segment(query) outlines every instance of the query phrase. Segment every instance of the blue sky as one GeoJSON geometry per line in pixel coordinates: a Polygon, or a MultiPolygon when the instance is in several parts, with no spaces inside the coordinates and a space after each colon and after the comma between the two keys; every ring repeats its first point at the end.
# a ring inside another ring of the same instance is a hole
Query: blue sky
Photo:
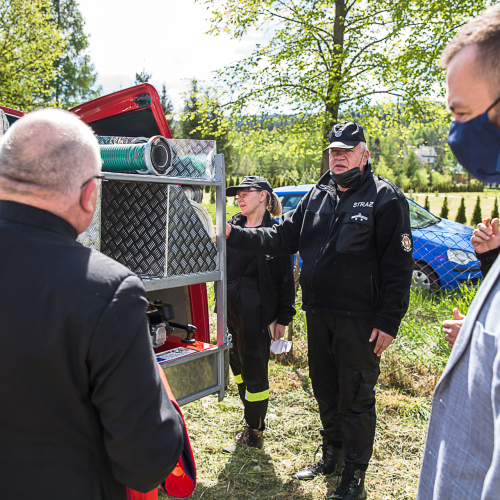
{"type": "Polygon", "coordinates": [[[162,84],[166,85],[177,112],[182,108],[182,95],[187,89],[189,79],[193,77],[209,82],[212,78],[212,72],[250,54],[258,41],[263,38],[260,33],[247,36],[241,41],[231,40],[228,35],[216,36],[204,34],[210,27],[207,9],[202,3],[196,3],[192,0],[123,0],[117,1],[95,0],[80,0],[80,10],[86,22],[85,32],[90,35],[89,53],[99,75],[98,84],[102,86],[104,94],[134,85],[135,74],[143,69],[152,74],[151,82],[160,93],[162,84]]]}

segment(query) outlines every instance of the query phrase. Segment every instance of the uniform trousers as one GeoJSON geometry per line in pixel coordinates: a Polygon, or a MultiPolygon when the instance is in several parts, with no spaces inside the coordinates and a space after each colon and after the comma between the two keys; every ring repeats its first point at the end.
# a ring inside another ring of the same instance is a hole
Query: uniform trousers
{"type": "Polygon", "coordinates": [[[375,399],[375,387],[380,371],[380,359],[374,352],[375,342],[369,342],[372,329],[372,319],[326,315],[307,313],[309,370],[314,394],[319,406],[320,416],[323,428],[321,434],[330,444],[342,450],[345,462],[358,464],[362,469],[366,469],[372,454],[376,422],[375,399]]]}
{"type": "Polygon", "coordinates": [[[227,327],[232,336],[233,346],[230,351],[230,366],[238,386],[239,394],[244,406],[244,416],[247,423],[252,429],[264,430],[269,396],[268,366],[270,355],[270,338],[266,328],[262,324],[262,307],[258,279],[242,277],[234,280],[228,280],[227,293],[227,327]]]}

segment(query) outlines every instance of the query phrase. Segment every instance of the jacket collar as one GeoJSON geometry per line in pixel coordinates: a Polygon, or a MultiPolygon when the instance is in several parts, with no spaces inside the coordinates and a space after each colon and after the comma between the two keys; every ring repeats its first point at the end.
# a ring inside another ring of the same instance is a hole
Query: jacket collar
{"type": "MultiPolygon", "coordinates": [[[[246,222],[247,218],[240,213],[236,213],[231,219],[230,222],[235,225],[242,227],[244,227],[246,222]]],[[[266,227],[268,227],[273,224],[271,224],[271,217],[270,213],[267,209],[264,214],[263,220],[261,226],[266,227]]]]}
{"type": "Polygon", "coordinates": [[[76,230],[69,222],[50,212],[28,205],[12,201],[0,200],[0,219],[8,220],[19,223],[41,228],[47,230],[76,239],[78,235],[76,230]]]}

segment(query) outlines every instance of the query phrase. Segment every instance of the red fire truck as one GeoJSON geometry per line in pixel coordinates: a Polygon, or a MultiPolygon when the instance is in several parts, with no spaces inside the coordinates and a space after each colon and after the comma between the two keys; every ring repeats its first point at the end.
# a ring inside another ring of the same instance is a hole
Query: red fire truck
{"type": "MultiPolygon", "coordinates": [[[[155,88],[148,84],[141,84],[88,102],[70,110],[92,128],[102,146],[145,142],[151,137],[163,142],[156,159],[165,167],[162,175],[133,171],[106,171],[106,162],[103,167],[105,178],[101,186],[96,212],[89,228],[78,238],[82,244],[96,249],[125,265],[143,280],[149,304],[147,314],[151,339],[159,364],[163,369],[180,406],[214,393],[222,400],[229,376],[228,350],[231,346],[226,327],[225,305],[226,301],[225,272],[225,186],[224,157],[216,152],[215,142],[184,139],[173,139],[155,88]],[[200,211],[190,199],[195,198],[199,201],[205,186],[216,188],[216,239],[210,237],[206,221],[200,220],[200,211]],[[210,340],[207,287],[213,281],[217,305],[216,339],[210,340]]],[[[10,123],[24,115],[19,111],[2,107],[10,123]]]]}

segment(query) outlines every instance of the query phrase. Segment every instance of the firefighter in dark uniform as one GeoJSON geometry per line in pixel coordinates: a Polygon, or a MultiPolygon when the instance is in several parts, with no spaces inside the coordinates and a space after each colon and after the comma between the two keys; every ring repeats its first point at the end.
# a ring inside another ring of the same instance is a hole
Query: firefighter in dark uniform
{"type": "MultiPolygon", "coordinates": [[[[293,259],[291,255],[273,257],[227,248],[227,325],[232,337],[233,346],[230,352],[230,364],[244,408],[245,425],[242,432],[236,436],[236,441],[222,450],[226,453],[233,452],[239,444],[261,448],[269,397],[268,365],[270,356],[271,335],[268,326],[276,322],[273,334],[275,341],[283,337],[287,326],[294,316],[295,287],[293,273],[293,259]]],[[[281,203],[267,180],[259,176],[246,176],[238,186],[232,186],[226,189],[226,196],[235,196],[241,211],[230,220],[231,224],[241,227],[272,227],[279,223],[270,216],[278,217],[282,214],[281,203]]]]}
{"type": "Polygon", "coordinates": [[[303,261],[300,278],[304,308],[307,317],[309,370],[315,397],[318,402],[322,424],[323,454],[319,461],[293,476],[298,479],[311,479],[320,473],[327,474],[339,471],[343,465],[342,479],[333,497],[354,500],[366,498],[364,477],[372,453],[376,422],[374,389],[380,372],[379,367],[380,356],[397,334],[400,323],[408,308],[413,266],[411,233],[408,204],[404,195],[393,183],[373,173],[362,127],[352,121],[335,125],[330,133],[329,158],[330,169],[304,197],[295,210],[285,214],[283,223],[272,228],[249,229],[228,225],[226,230],[228,246],[276,256],[299,251],[303,261]]]}

